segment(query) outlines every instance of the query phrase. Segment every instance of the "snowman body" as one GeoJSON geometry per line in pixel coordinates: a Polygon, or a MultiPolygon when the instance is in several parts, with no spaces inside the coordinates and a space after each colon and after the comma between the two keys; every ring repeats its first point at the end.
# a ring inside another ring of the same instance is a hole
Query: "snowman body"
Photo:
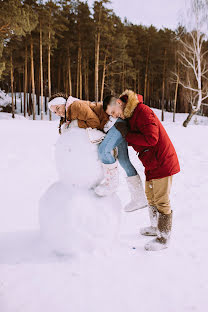
{"type": "Polygon", "coordinates": [[[121,213],[121,202],[116,194],[105,197],[99,197],[95,194],[93,188],[103,179],[103,172],[101,163],[98,158],[97,145],[90,143],[86,130],[77,127],[73,127],[66,130],[59,138],[56,145],[55,156],[59,180],[49,187],[49,188],[41,198],[39,204],[39,212],[40,228],[42,236],[50,250],[63,254],[71,254],[92,251],[96,249],[110,248],[118,236],[121,213]]]}

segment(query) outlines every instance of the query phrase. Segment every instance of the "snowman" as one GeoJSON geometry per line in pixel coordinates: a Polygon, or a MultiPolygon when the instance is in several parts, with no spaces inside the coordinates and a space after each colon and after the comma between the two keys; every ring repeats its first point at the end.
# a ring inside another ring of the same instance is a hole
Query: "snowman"
{"type": "Polygon", "coordinates": [[[95,193],[93,189],[102,179],[103,175],[101,163],[98,158],[97,145],[90,142],[88,135],[87,130],[79,128],[76,121],[73,121],[57,140],[55,152],[55,156],[56,164],[59,180],[49,187],[49,188],[41,198],[39,202],[39,217],[41,234],[49,249],[59,254],[78,254],[84,252],[91,252],[100,249],[106,250],[112,247],[118,237],[120,220],[122,209],[121,203],[117,195],[113,194],[106,197],[98,197],[95,193]]]}

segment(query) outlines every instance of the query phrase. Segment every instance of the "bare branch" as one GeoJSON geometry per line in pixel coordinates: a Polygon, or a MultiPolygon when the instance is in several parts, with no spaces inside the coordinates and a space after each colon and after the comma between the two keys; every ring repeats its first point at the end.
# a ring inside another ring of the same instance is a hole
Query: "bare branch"
{"type": "Polygon", "coordinates": [[[194,36],[193,32],[190,32],[190,36],[192,37],[193,44],[194,46],[194,50],[193,48],[194,51],[194,55],[197,51],[196,42],[196,38],[194,36]]]}
{"type": "Polygon", "coordinates": [[[186,85],[180,80],[179,79],[179,84],[183,86],[184,88],[194,92],[199,92],[199,90],[197,89],[192,88],[190,85],[186,85]]]}
{"type": "Polygon", "coordinates": [[[201,56],[202,60],[204,57],[208,52],[208,50],[204,52],[201,56]]]}
{"type": "MultiPolygon", "coordinates": [[[[202,75],[203,78],[207,80],[208,80],[208,77],[204,75],[202,75]]],[[[207,71],[208,71],[208,70],[207,69],[207,71]]]]}
{"type": "Polygon", "coordinates": [[[178,41],[183,45],[185,49],[191,53],[193,53],[194,55],[195,51],[194,48],[189,44],[188,44],[184,41],[181,39],[178,41]]]}
{"type": "Polygon", "coordinates": [[[111,62],[106,65],[106,68],[114,63],[118,62],[115,60],[111,62]]]}
{"type": "MultiPolygon", "coordinates": [[[[191,61],[189,61],[184,52],[181,52],[180,54],[183,59],[184,59],[187,64],[189,64],[189,67],[191,67],[193,69],[195,76],[197,80],[197,82],[199,78],[197,73],[196,71],[196,67],[195,67],[193,63],[196,63],[195,62],[195,60],[194,62],[192,58],[192,62],[193,62],[192,64],[191,61]]],[[[187,65],[184,64],[186,63],[180,62],[186,67],[188,67],[187,65]]]]}
{"type": "Polygon", "coordinates": [[[202,102],[203,101],[207,98],[208,98],[208,93],[206,96],[202,98],[202,102]]]}

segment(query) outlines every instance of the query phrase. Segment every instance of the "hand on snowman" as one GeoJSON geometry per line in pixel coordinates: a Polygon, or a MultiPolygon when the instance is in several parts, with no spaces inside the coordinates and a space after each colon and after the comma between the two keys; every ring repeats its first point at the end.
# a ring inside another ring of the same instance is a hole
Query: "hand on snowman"
{"type": "Polygon", "coordinates": [[[98,130],[95,128],[91,129],[93,128],[87,128],[86,131],[87,131],[90,142],[94,144],[98,144],[101,143],[104,138],[106,134],[99,130],[98,130]]]}

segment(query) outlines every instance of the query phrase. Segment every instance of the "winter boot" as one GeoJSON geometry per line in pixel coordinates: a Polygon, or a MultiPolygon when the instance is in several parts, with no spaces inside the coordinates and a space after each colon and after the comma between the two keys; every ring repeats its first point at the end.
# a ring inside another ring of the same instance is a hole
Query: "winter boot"
{"type": "Polygon", "coordinates": [[[158,212],[156,207],[154,206],[149,206],[149,214],[151,226],[142,228],[140,229],[140,233],[141,235],[150,236],[157,236],[157,226],[158,212]]]}
{"type": "Polygon", "coordinates": [[[141,179],[139,175],[134,176],[128,177],[127,178],[127,183],[130,193],[131,197],[131,201],[126,205],[124,209],[126,212],[130,212],[134,211],[138,209],[144,208],[147,206],[147,202],[144,191],[141,179]]]}
{"type": "Polygon", "coordinates": [[[171,214],[163,214],[158,212],[158,227],[157,232],[158,230],[157,238],[154,239],[145,245],[145,249],[149,251],[156,251],[167,248],[169,243],[172,225],[172,212],[171,210],[171,214]]]}
{"type": "Polygon", "coordinates": [[[95,193],[99,196],[107,196],[115,192],[116,192],[118,185],[119,180],[118,171],[118,162],[116,161],[115,163],[111,164],[102,164],[104,171],[104,179],[95,189],[95,193]]]}

